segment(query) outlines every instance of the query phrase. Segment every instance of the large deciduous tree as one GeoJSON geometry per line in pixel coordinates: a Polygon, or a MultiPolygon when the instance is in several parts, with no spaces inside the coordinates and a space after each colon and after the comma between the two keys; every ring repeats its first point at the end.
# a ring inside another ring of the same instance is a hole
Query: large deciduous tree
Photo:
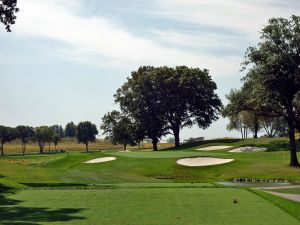
{"type": "Polygon", "coordinates": [[[108,139],[114,144],[122,144],[125,151],[127,145],[135,145],[136,143],[136,127],[135,125],[130,118],[124,115],[117,111],[112,111],[103,116],[102,121],[100,128],[104,131],[103,134],[107,134],[108,135],[108,139]]]}
{"type": "Polygon", "coordinates": [[[18,137],[18,131],[14,128],[2,126],[0,126],[0,144],[1,156],[5,155],[4,154],[4,144],[8,142],[10,142],[14,140],[18,137]]]}
{"type": "Polygon", "coordinates": [[[98,133],[98,131],[95,124],[90,123],[92,122],[86,121],[84,122],[80,122],[77,126],[77,130],[76,135],[78,142],[78,143],[82,143],[86,145],[86,152],[90,151],[89,150],[88,147],[88,143],[91,142],[95,142],[96,140],[96,136],[98,133]]]}
{"type": "Polygon", "coordinates": [[[270,19],[268,24],[262,30],[259,44],[255,47],[251,47],[247,50],[244,63],[246,67],[250,68],[250,71],[245,78],[246,81],[254,76],[256,81],[261,84],[271,98],[279,104],[278,111],[286,120],[289,128],[290,152],[291,159],[290,162],[290,166],[295,166],[299,167],[299,162],[297,158],[295,135],[295,124],[297,120],[296,116],[295,101],[300,89],[300,17],[296,16],[292,16],[290,19],[280,18],[274,18],[270,19]],[[251,73],[251,69],[255,71],[255,73],[251,73]]]}
{"type": "Polygon", "coordinates": [[[172,131],[175,138],[175,146],[178,147],[180,143],[179,133],[182,127],[190,127],[195,124],[202,128],[207,128],[212,122],[218,118],[218,114],[222,105],[220,100],[215,93],[216,85],[212,80],[207,70],[201,70],[198,68],[189,68],[185,66],[179,66],[175,68],[163,67],[154,67],[148,66],[146,67],[141,67],[136,71],[132,73],[132,77],[128,79],[126,83],[118,90],[115,96],[116,100],[120,105],[122,110],[129,113],[146,129],[145,133],[153,142],[154,150],[159,139],[164,135],[172,131]]]}
{"type": "Polygon", "coordinates": [[[212,81],[211,77],[207,69],[201,70],[198,68],[191,68],[184,66],[180,66],[173,68],[165,67],[156,68],[153,78],[154,80],[157,92],[152,94],[159,95],[161,105],[164,115],[168,122],[169,127],[173,134],[175,139],[175,147],[180,146],[180,130],[184,127],[191,127],[195,124],[204,129],[208,127],[211,123],[217,119],[222,105],[221,101],[215,92],[217,88],[216,83],[212,81]]]}
{"type": "Polygon", "coordinates": [[[29,141],[34,140],[35,134],[35,132],[33,128],[32,127],[20,125],[21,126],[17,126],[17,130],[19,135],[19,139],[21,140],[22,148],[22,154],[25,154],[25,150],[26,146],[27,145],[29,141]]]}
{"type": "Polygon", "coordinates": [[[115,95],[115,101],[120,104],[121,109],[125,114],[129,114],[135,121],[143,131],[144,135],[152,140],[153,148],[156,152],[158,142],[162,136],[168,133],[167,122],[164,116],[159,97],[156,93],[157,89],[153,81],[153,77],[155,70],[155,68],[151,66],[144,66],[133,72],[131,78],[128,78],[126,83],[122,87],[118,89],[115,95]]]}
{"type": "Polygon", "coordinates": [[[19,10],[17,7],[17,0],[0,0],[0,22],[3,23],[7,32],[11,32],[11,28],[10,30],[11,25],[15,24],[16,15],[15,15],[19,10]]]}

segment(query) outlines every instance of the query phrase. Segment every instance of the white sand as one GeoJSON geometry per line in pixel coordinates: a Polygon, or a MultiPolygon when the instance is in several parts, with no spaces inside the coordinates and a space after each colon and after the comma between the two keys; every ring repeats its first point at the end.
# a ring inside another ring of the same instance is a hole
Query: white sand
{"type": "Polygon", "coordinates": [[[114,157],[100,157],[102,158],[97,158],[84,162],[85,163],[100,163],[116,160],[116,158],[114,157]]]}
{"type": "Polygon", "coordinates": [[[220,150],[230,148],[233,146],[208,146],[210,147],[206,147],[197,149],[195,150],[207,151],[220,150]]]}
{"type": "Polygon", "coordinates": [[[191,167],[197,167],[206,166],[223,164],[228,163],[234,161],[234,159],[227,159],[208,157],[195,157],[191,158],[185,158],[177,160],[177,164],[178,164],[191,167]]]}
{"type": "Polygon", "coordinates": [[[245,152],[257,152],[266,151],[267,149],[268,148],[260,147],[254,147],[250,146],[246,146],[244,147],[236,148],[229,151],[230,152],[238,153],[245,152]]]}

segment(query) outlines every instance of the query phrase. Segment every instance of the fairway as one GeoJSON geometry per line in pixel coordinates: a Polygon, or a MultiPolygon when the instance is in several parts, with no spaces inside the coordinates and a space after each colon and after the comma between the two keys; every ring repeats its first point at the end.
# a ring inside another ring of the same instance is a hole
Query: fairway
{"type": "MultiPolygon", "coordinates": [[[[202,224],[215,225],[227,224],[232,225],[248,224],[254,225],[258,224],[271,225],[299,224],[299,215],[300,205],[259,191],[241,187],[237,188],[225,187],[215,183],[219,181],[230,181],[237,177],[261,179],[279,179],[283,178],[296,181],[300,180],[299,170],[288,166],[289,152],[285,151],[273,151],[250,153],[231,153],[226,150],[214,151],[196,151],[195,149],[203,145],[200,143],[196,146],[183,146],[180,150],[144,151],[124,152],[112,151],[84,153],[79,151],[74,151],[67,153],[49,154],[13,155],[0,158],[0,167],[1,175],[0,179],[1,201],[0,212],[1,224],[59,224],[144,225],[202,224]],[[190,157],[214,157],[235,160],[227,164],[199,167],[188,167],[177,164],[177,160],[190,157]],[[84,163],[90,160],[102,158],[115,156],[116,160],[99,163],[84,163]],[[238,203],[233,203],[233,199],[237,199],[238,203]]],[[[279,149],[283,145],[274,145],[271,139],[262,139],[259,144],[279,149]]],[[[255,140],[245,140],[232,144],[238,147],[255,140]]],[[[203,143],[214,145],[223,141],[217,140],[203,143]]]]}
{"type": "Polygon", "coordinates": [[[299,221],[264,199],[246,190],[225,188],[123,188],[121,189],[79,190],[31,190],[21,191],[8,199],[1,205],[0,216],[3,224],[10,224],[14,223],[29,224],[68,224],[135,225],[133,224],[142,225],[159,224],[170,225],[174,224],[191,225],[195,224],[216,225],[226,224],[235,225],[255,225],[259,224],[270,225],[278,224],[283,225],[294,225],[299,224],[299,221]],[[233,203],[234,198],[238,199],[238,204],[233,203]]]}

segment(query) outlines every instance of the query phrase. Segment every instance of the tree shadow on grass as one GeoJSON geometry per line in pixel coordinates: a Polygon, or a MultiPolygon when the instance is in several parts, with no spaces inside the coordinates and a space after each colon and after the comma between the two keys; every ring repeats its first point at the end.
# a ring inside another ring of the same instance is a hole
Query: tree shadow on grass
{"type": "Polygon", "coordinates": [[[4,185],[0,183],[0,224],[7,225],[17,224],[28,225],[34,225],[39,224],[42,222],[64,222],[74,220],[85,219],[83,217],[72,215],[78,213],[83,209],[67,209],[69,208],[56,209],[32,207],[21,206],[22,201],[9,198],[8,194],[9,195],[14,194],[15,190],[12,188],[4,185]]]}

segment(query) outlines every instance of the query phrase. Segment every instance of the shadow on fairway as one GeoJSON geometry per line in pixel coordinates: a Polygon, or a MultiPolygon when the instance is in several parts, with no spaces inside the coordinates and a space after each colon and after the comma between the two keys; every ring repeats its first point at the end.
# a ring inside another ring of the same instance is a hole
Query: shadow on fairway
{"type": "Polygon", "coordinates": [[[73,220],[84,219],[84,217],[78,217],[80,216],[71,215],[82,211],[82,209],[55,209],[53,210],[48,208],[30,207],[21,206],[19,205],[22,201],[17,200],[13,199],[10,199],[7,195],[15,193],[15,190],[0,183],[0,216],[1,224],[6,225],[20,224],[25,225],[34,225],[39,224],[42,222],[64,222],[73,220]]]}

